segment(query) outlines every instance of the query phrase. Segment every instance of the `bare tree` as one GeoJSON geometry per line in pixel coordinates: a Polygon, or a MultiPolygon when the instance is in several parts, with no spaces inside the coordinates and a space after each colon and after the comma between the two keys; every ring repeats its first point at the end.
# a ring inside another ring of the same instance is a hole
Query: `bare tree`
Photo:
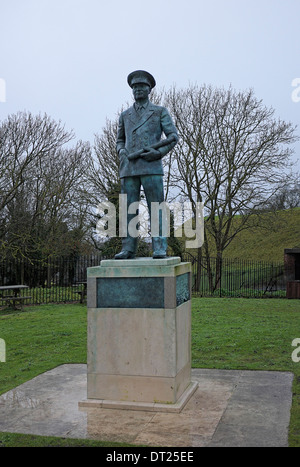
{"type": "Polygon", "coordinates": [[[213,284],[211,275],[211,288],[219,287],[222,259],[224,251],[230,243],[243,229],[247,229],[257,217],[252,216],[291,178],[287,171],[290,167],[290,157],[293,151],[289,146],[296,141],[295,129],[291,124],[274,118],[274,109],[265,107],[254,95],[253,90],[237,92],[232,89],[215,89],[210,86],[191,86],[184,90],[171,89],[166,96],[166,106],[171,110],[180,135],[180,141],[174,149],[175,159],[172,174],[172,182],[195,207],[195,201],[204,202],[206,216],[205,223],[205,238],[202,250],[208,259],[211,255],[211,247],[208,241],[208,233],[212,237],[217,258],[217,274],[213,284]],[[238,214],[239,222],[232,222],[238,214]]]}
{"type": "Polygon", "coordinates": [[[31,218],[32,228],[36,230],[36,226],[42,224],[44,228],[46,236],[44,240],[44,246],[45,254],[51,254],[51,252],[61,252],[66,251],[65,238],[63,242],[58,231],[64,223],[68,231],[78,228],[84,231],[86,228],[86,214],[88,207],[85,198],[85,179],[88,167],[90,152],[90,148],[89,144],[78,141],[74,147],[66,149],[62,148],[56,151],[51,153],[39,160],[31,174],[30,181],[27,191],[30,195],[31,199],[31,218]]]}
{"type": "Polygon", "coordinates": [[[34,166],[38,157],[58,149],[71,140],[74,136],[72,132],[67,132],[61,124],[54,121],[46,115],[33,116],[31,113],[21,112],[10,116],[0,125],[0,212],[5,207],[6,203],[12,199],[16,191],[24,181],[24,170],[34,166]]]}
{"type": "Polygon", "coordinates": [[[292,209],[300,206],[300,182],[295,177],[295,181],[288,186],[282,186],[278,192],[273,196],[270,199],[266,206],[266,210],[279,210],[292,209]]]}
{"type": "Polygon", "coordinates": [[[5,137],[1,138],[0,157],[0,190],[1,194],[0,209],[0,236],[2,244],[2,254],[7,253],[31,257],[39,252],[44,255],[66,251],[66,236],[61,234],[79,225],[83,226],[83,214],[86,208],[82,200],[83,181],[88,167],[90,148],[88,143],[77,142],[74,147],[64,148],[65,144],[70,142],[74,136],[72,132],[67,132],[61,124],[54,121],[47,116],[33,116],[29,113],[20,113],[9,117],[1,126],[1,134],[5,137]]]}
{"type": "Polygon", "coordinates": [[[91,167],[90,175],[90,179],[92,183],[95,199],[98,202],[103,199],[107,199],[111,195],[113,190],[117,187],[119,187],[119,158],[116,149],[116,139],[118,123],[118,118],[114,121],[107,119],[106,121],[106,125],[102,130],[102,134],[96,134],[95,137],[94,147],[95,157],[91,167]]]}

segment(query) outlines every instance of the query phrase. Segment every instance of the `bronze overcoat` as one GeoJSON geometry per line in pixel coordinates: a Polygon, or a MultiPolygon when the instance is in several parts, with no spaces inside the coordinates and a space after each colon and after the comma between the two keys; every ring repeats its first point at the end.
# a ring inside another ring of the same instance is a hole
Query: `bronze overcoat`
{"type": "MultiPolygon", "coordinates": [[[[117,136],[117,151],[126,148],[128,155],[146,147],[152,146],[160,141],[163,133],[167,137],[174,136],[174,141],[159,149],[162,158],[165,155],[174,147],[178,140],[178,136],[176,128],[168,111],[165,107],[155,105],[150,102],[141,117],[133,106],[121,113],[119,121],[117,136]]],[[[125,154],[120,156],[120,178],[132,176],[147,175],[163,175],[163,168],[161,159],[149,162],[139,157],[134,160],[128,160],[125,154]]]]}

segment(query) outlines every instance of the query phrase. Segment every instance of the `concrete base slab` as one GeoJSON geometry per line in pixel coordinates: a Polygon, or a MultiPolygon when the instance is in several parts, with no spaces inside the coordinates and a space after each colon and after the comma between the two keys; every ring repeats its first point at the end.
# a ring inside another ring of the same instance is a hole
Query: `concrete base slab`
{"type": "Polygon", "coordinates": [[[198,383],[192,381],[188,387],[181,396],[176,403],[172,404],[153,403],[141,402],[119,401],[88,399],[79,402],[79,408],[103,408],[125,410],[135,410],[155,412],[180,413],[189,400],[197,389],[198,383]]]}
{"type": "Polygon", "coordinates": [[[179,413],[139,410],[121,410],[117,408],[89,407],[79,408],[78,403],[86,398],[87,390],[87,367],[83,364],[66,364],[40,375],[0,396],[0,431],[72,438],[92,439],[141,445],[171,447],[243,447],[288,447],[288,430],[292,397],[292,389],[293,373],[286,372],[198,369],[192,369],[192,381],[198,383],[196,391],[179,413]]]}

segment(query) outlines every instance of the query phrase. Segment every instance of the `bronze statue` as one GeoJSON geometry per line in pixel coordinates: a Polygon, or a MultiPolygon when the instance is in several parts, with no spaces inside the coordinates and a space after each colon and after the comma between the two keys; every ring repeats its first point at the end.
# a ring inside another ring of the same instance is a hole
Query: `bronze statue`
{"type": "MultiPolygon", "coordinates": [[[[151,203],[156,202],[160,203],[164,201],[163,178],[163,168],[161,159],[175,146],[178,140],[178,134],[170,115],[165,107],[155,105],[149,101],[149,94],[156,84],[154,77],[149,72],[138,70],[129,74],[127,81],[132,90],[135,101],[134,105],[120,114],[117,138],[117,149],[120,160],[121,193],[127,194],[127,206],[139,200],[141,186],[143,186],[151,218],[151,203]],[[163,132],[166,138],[161,140],[163,132]]],[[[122,237],[122,251],[116,255],[114,259],[126,259],[135,258],[137,249],[137,238],[130,236],[127,231],[127,237],[122,237]]],[[[161,235],[152,237],[153,258],[162,258],[166,256],[167,244],[167,238],[161,235]]],[[[127,214],[127,226],[134,215],[136,214],[127,214]]],[[[160,217],[159,223],[160,227],[162,222],[160,217]]]]}

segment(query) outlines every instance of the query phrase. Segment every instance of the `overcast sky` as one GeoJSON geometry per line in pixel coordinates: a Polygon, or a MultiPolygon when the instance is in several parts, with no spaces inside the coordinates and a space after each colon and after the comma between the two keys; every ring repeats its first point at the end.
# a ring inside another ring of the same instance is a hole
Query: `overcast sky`
{"type": "MultiPolygon", "coordinates": [[[[262,99],[265,105],[274,108],[278,117],[299,126],[297,132],[300,136],[300,0],[87,0],[0,0],[0,121],[9,114],[24,110],[34,113],[46,113],[54,119],[63,121],[67,129],[73,129],[77,138],[93,142],[95,133],[101,133],[107,118],[114,119],[122,106],[131,101],[131,90],[127,84],[127,75],[133,70],[144,69],[153,74],[157,82],[157,87],[167,89],[175,83],[179,89],[195,83],[226,87],[231,84],[237,90],[253,88],[257,98],[262,99]]],[[[300,144],[296,144],[296,158],[300,158],[300,144]]]]}

